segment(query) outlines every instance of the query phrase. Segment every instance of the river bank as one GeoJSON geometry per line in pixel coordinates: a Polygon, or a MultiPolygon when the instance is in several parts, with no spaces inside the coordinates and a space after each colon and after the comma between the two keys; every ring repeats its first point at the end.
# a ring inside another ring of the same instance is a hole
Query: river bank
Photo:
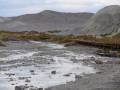
{"type": "Polygon", "coordinates": [[[37,41],[52,42],[65,44],[65,46],[78,45],[83,45],[96,47],[100,48],[117,49],[115,50],[120,49],[120,44],[119,41],[120,43],[119,35],[120,37],[119,32],[117,35],[113,36],[103,36],[87,35],[59,35],[52,33],[48,32],[44,32],[28,31],[16,32],[4,31],[0,31],[0,41],[28,41],[32,40],[37,41]]]}

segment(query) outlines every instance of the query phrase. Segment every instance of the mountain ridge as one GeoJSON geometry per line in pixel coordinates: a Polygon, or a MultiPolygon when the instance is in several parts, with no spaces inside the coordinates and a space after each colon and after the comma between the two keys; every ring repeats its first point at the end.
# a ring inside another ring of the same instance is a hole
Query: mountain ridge
{"type": "MultiPolygon", "coordinates": [[[[36,14],[27,14],[15,17],[11,17],[10,20],[5,20],[3,21],[5,22],[0,22],[0,28],[12,31],[32,31],[45,32],[49,31],[60,30],[59,34],[65,35],[69,34],[80,35],[109,35],[113,34],[118,33],[120,32],[120,5],[111,5],[106,7],[105,7],[100,10],[96,13],[89,13],[85,12],[81,13],[67,13],[54,11],[48,10],[46,10],[36,14]]],[[[1,21],[4,19],[2,17],[1,21]]]]}
{"type": "Polygon", "coordinates": [[[80,13],[66,13],[53,11],[49,10],[45,10],[45,11],[35,14],[27,14],[19,16],[14,17],[10,17],[12,18],[12,20],[1,23],[0,22],[0,27],[1,29],[5,29],[11,31],[35,31],[44,32],[54,30],[59,30],[64,31],[68,33],[70,29],[71,30],[78,26],[82,28],[83,24],[87,22],[89,18],[91,18],[93,14],[94,13],[86,13],[88,12],[80,13]]]}

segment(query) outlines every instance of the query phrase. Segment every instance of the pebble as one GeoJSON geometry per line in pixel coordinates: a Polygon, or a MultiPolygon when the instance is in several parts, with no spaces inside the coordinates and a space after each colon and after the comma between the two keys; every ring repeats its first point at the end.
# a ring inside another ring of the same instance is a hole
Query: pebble
{"type": "Polygon", "coordinates": [[[51,71],[51,74],[56,74],[56,71],[51,71]]]}
{"type": "Polygon", "coordinates": [[[28,79],[26,79],[25,82],[32,82],[28,79]]]}

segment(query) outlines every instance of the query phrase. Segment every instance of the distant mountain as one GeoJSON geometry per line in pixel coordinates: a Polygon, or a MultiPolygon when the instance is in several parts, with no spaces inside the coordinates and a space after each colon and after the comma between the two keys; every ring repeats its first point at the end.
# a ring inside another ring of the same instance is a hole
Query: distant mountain
{"type": "Polygon", "coordinates": [[[113,6],[108,6],[104,8],[99,11],[85,24],[84,29],[83,28],[81,32],[81,29],[79,33],[83,32],[81,33],[83,34],[90,34],[99,35],[103,34],[101,35],[110,34],[114,34],[118,32],[120,32],[120,6],[118,5],[111,5],[113,6]]]}
{"type": "Polygon", "coordinates": [[[0,17],[0,23],[4,23],[3,22],[11,20],[11,18],[4,17],[0,17]]]}
{"type": "Polygon", "coordinates": [[[74,28],[79,27],[82,29],[84,24],[93,16],[93,13],[69,13],[59,12],[47,10],[44,11],[36,14],[28,14],[20,16],[15,17],[11,17],[11,20],[7,20],[4,22],[0,22],[0,28],[3,29],[9,30],[12,31],[37,31],[42,32],[47,31],[58,30],[62,30],[64,34],[65,33],[70,33],[68,32],[74,29],[74,28]]]}

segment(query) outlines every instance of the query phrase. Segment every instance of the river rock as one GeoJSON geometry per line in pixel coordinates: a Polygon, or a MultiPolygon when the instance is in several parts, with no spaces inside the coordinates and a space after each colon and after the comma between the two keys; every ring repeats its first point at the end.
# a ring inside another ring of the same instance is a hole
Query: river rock
{"type": "Polygon", "coordinates": [[[56,71],[51,71],[51,74],[56,74],[56,71]]]}
{"type": "Polygon", "coordinates": [[[52,88],[47,88],[44,90],[52,90],[52,88]]]}
{"type": "Polygon", "coordinates": [[[90,57],[90,60],[95,61],[95,57],[90,57]]]}
{"type": "Polygon", "coordinates": [[[75,75],[75,79],[77,80],[83,77],[79,75],[75,75]]]}
{"type": "Polygon", "coordinates": [[[39,90],[45,90],[43,88],[39,88],[39,90]]]}
{"type": "Polygon", "coordinates": [[[32,82],[28,79],[26,79],[25,82],[32,82]]]}
{"type": "Polygon", "coordinates": [[[17,79],[21,80],[28,79],[32,77],[20,77],[17,79]]]}
{"type": "Polygon", "coordinates": [[[34,70],[30,70],[30,73],[33,75],[35,75],[35,71],[34,70]]]}
{"type": "Polygon", "coordinates": [[[64,76],[68,77],[72,74],[70,73],[66,74],[64,76]]]}
{"type": "Polygon", "coordinates": [[[9,81],[14,81],[14,79],[12,78],[10,78],[9,81]]]}
{"type": "Polygon", "coordinates": [[[35,70],[30,70],[31,73],[35,72],[33,71],[35,70]]]}
{"type": "Polygon", "coordinates": [[[6,76],[7,74],[10,78],[10,76],[14,76],[16,74],[12,73],[6,73],[6,76]]]}
{"type": "Polygon", "coordinates": [[[28,86],[17,86],[16,85],[15,90],[24,90],[28,88],[28,86]]]}

